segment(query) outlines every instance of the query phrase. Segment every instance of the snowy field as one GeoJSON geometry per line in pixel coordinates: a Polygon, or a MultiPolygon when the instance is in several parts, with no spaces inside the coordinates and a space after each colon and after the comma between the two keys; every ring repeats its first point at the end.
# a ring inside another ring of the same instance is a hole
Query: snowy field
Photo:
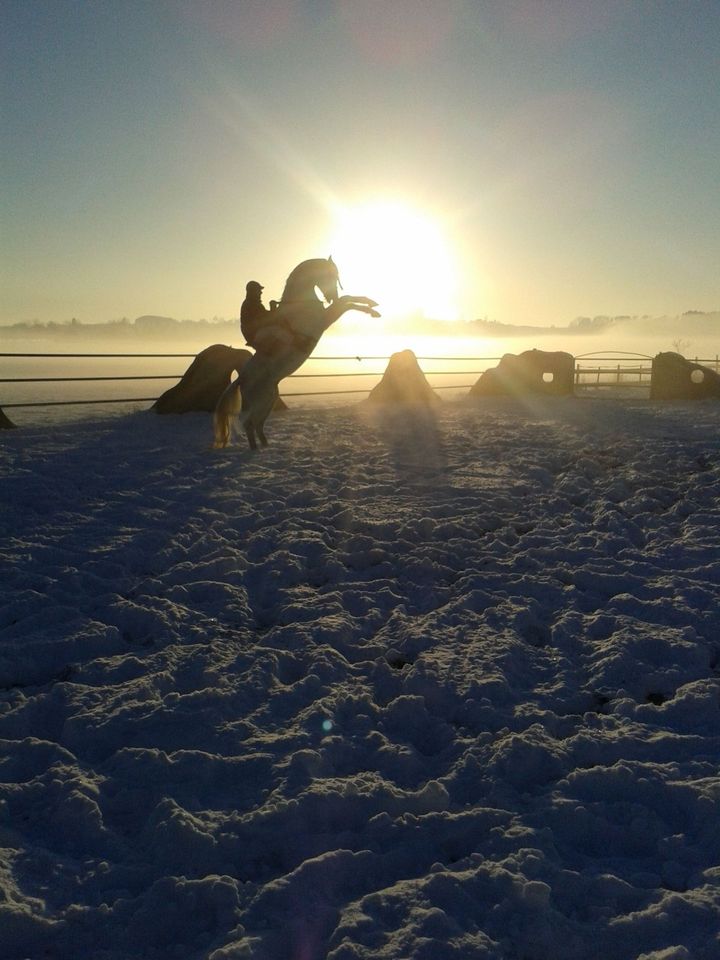
{"type": "Polygon", "coordinates": [[[0,434],[0,689],[0,956],[5,960],[661,960],[718,960],[720,951],[720,405],[560,399],[529,407],[512,400],[445,402],[435,414],[406,412],[370,417],[364,405],[290,412],[270,421],[271,448],[253,457],[242,446],[211,452],[209,416],[158,417],[149,412],[0,434]]]}

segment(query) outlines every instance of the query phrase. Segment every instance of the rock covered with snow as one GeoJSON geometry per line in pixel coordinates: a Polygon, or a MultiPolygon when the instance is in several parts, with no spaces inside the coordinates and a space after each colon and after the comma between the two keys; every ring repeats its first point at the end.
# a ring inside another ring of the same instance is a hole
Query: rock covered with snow
{"type": "Polygon", "coordinates": [[[278,424],[277,443],[258,457],[233,449],[209,457],[205,415],[159,422],[150,413],[7,433],[1,448],[0,557],[0,953],[4,959],[185,960],[422,960],[429,957],[463,960],[716,960],[720,952],[720,789],[719,560],[720,408],[703,404],[500,399],[413,409],[398,419],[361,417],[359,408],[294,412],[278,424]]]}
{"type": "Polygon", "coordinates": [[[505,354],[496,368],[485,371],[471,389],[470,396],[492,396],[534,394],[553,396],[572,395],[574,391],[574,358],[570,354],[560,351],[552,352],[533,349],[517,355],[505,354]]]}
{"type": "Polygon", "coordinates": [[[664,352],[657,355],[652,362],[650,396],[653,400],[697,400],[711,398],[720,398],[720,375],[710,368],[691,361],[676,352],[664,352]]]}
{"type": "Polygon", "coordinates": [[[152,408],[158,414],[178,414],[196,411],[213,411],[221,394],[229,384],[232,374],[239,373],[253,354],[249,351],[220,344],[215,344],[206,348],[197,355],[179,382],[164,393],[156,400],[152,408]]]}
{"type": "Polygon", "coordinates": [[[395,407],[416,406],[432,406],[441,402],[437,394],[433,391],[420,367],[413,351],[407,349],[393,354],[390,358],[385,372],[380,382],[372,389],[366,402],[372,405],[395,407]]]}
{"type": "Polygon", "coordinates": [[[0,407],[0,429],[15,429],[16,426],[3,411],[0,407]]]}

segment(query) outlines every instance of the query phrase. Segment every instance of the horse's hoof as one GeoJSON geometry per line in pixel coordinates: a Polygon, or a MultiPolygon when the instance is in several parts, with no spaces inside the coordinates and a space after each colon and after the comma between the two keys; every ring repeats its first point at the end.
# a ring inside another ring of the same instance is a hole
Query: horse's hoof
{"type": "Polygon", "coordinates": [[[381,314],[377,311],[371,308],[370,312],[370,316],[374,318],[380,318],[381,314]]]}

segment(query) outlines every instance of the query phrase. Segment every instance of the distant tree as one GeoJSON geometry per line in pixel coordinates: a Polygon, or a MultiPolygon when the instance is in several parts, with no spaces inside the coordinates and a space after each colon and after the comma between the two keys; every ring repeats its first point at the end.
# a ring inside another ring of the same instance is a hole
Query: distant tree
{"type": "Polygon", "coordinates": [[[603,315],[598,315],[592,318],[582,316],[574,319],[570,324],[570,328],[584,332],[589,332],[601,330],[613,324],[617,318],[613,318],[603,315]]]}
{"type": "Polygon", "coordinates": [[[682,338],[678,338],[672,341],[673,352],[684,356],[686,351],[690,348],[691,342],[682,338]]]}

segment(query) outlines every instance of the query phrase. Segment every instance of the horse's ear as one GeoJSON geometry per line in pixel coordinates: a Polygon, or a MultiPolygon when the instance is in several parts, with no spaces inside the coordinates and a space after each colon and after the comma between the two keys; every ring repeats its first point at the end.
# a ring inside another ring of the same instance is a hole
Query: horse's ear
{"type": "Polygon", "coordinates": [[[337,278],[337,283],[339,288],[343,290],[342,285],[339,279],[339,274],[336,266],[333,259],[331,254],[328,258],[328,262],[335,270],[337,278]]]}

